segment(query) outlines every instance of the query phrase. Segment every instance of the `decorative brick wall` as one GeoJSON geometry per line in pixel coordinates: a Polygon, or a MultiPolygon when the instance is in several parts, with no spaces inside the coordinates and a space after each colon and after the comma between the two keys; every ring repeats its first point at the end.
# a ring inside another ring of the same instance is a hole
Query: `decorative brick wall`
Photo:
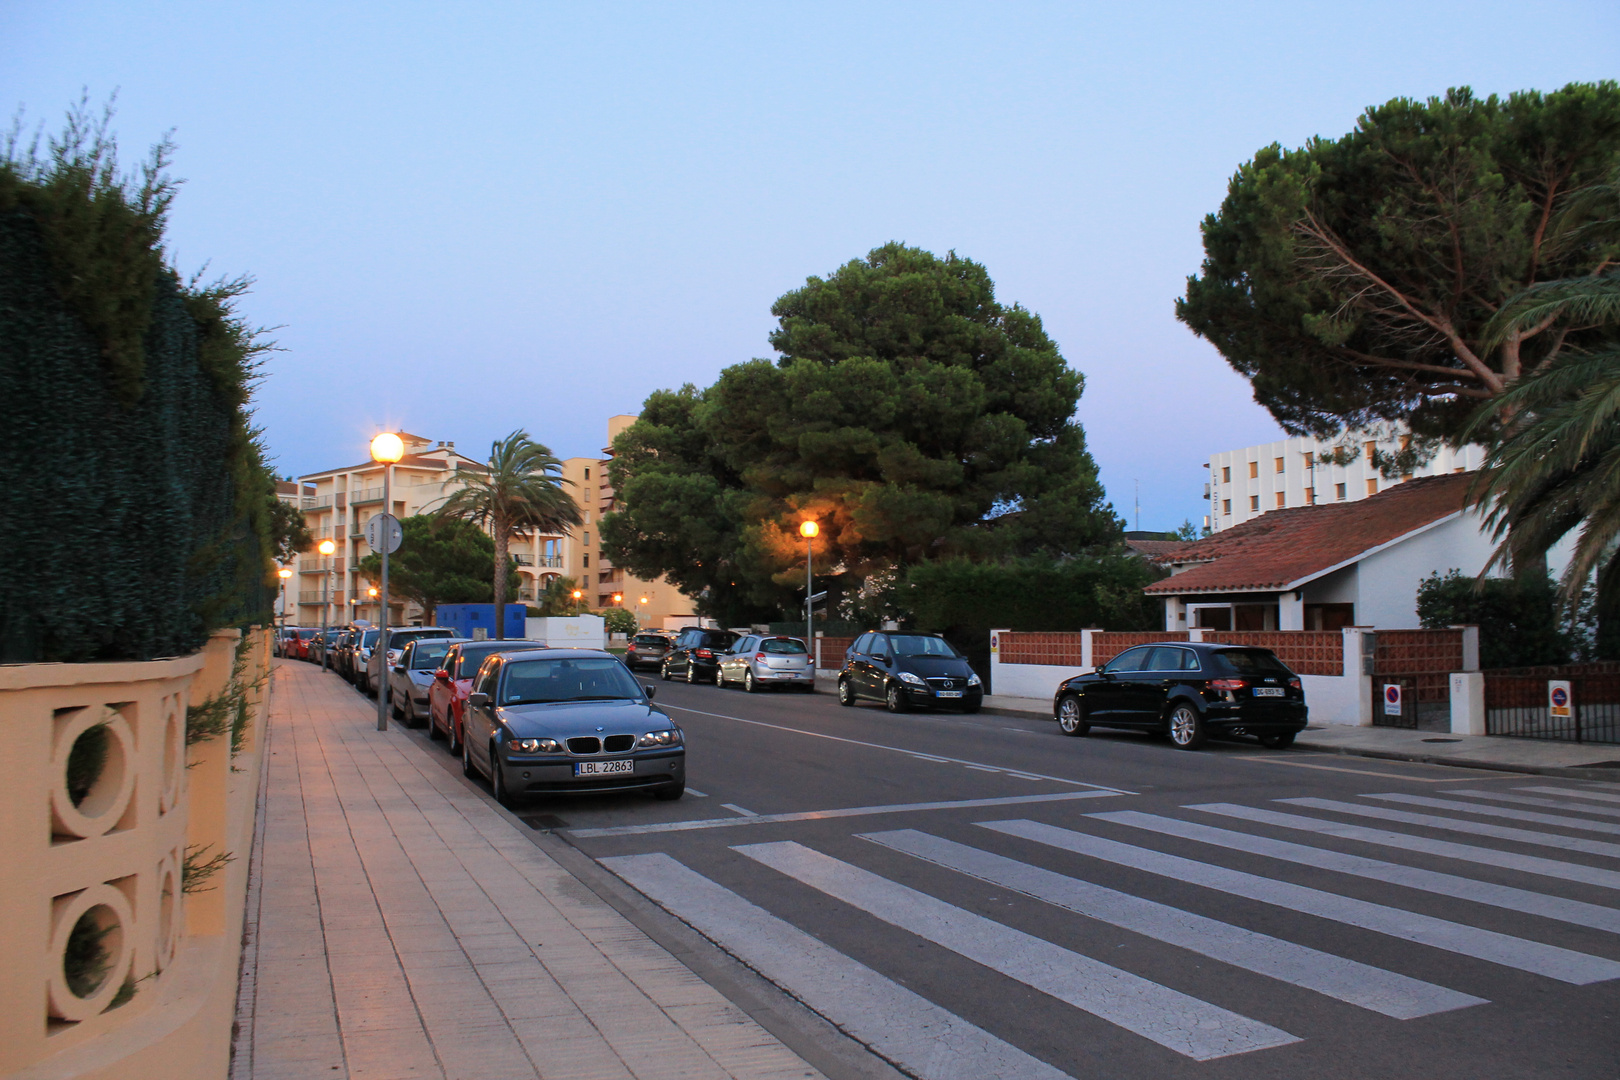
{"type": "Polygon", "coordinates": [[[822,670],[837,670],[843,667],[846,651],[856,638],[847,636],[824,636],[819,639],[820,645],[820,660],[819,665],[822,670]]]}
{"type": "Polygon", "coordinates": [[[1324,676],[1342,676],[1344,672],[1343,635],[1341,631],[1251,631],[1245,632],[1204,630],[1202,635],[1205,642],[1270,649],[1292,670],[1301,675],[1324,676]]]}
{"type": "Polygon", "coordinates": [[[1002,664],[1052,665],[1082,667],[1082,634],[1078,632],[1069,633],[1047,632],[1010,632],[999,635],[999,659],[1002,664]]]}
{"type": "Polygon", "coordinates": [[[1092,635],[1092,663],[1099,668],[1120,653],[1135,646],[1157,642],[1178,641],[1184,642],[1189,640],[1188,631],[1152,631],[1148,632],[1099,632],[1092,635]]]}

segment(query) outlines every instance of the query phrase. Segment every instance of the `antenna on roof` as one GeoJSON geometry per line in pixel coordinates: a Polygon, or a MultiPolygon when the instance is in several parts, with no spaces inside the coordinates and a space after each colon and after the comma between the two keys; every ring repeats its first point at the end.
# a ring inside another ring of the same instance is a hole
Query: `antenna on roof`
{"type": "Polygon", "coordinates": [[[1137,478],[1135,482],[1135,531],[1140,531],[1140,482],[1137,478]]]}

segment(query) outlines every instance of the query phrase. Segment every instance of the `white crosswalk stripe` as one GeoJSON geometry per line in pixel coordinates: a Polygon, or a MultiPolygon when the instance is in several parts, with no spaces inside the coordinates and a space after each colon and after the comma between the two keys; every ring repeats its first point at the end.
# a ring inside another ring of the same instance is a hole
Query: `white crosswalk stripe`
{"type": "Polygon", "coordinates": [[[1544,786],[1527,786],[1519,789],[1524,791],[1553,794],[1581,799],[1612,803],[1620,803],[1620,794],[1585,789],[1544,786]]]}
{"type": "Polygon", "coordinates": [[[859,909],[1067,1003],[1196,1060],[1208,1060],[1298,1042],[1296,1036],[1174,990],[947,903],[791,841],[736,846],[732,849],[859,909]]]}
{"type": "Polygon", "coordinates": [[[1601,841],[1569,837],[1533,830],[1519,829],[1434,815],[1413,813],[1380,807],[1370,807],[1338,800],[1306,797],[1276,800],[1280,803],[1443,830],[1484,836],[1620,859],[1620,845],[1601,841]]]}
{"type": "Polygon", "coordinates": [[[1565,801],[1477,789],[1449,789],[1450,794],[1490,800],[1605,816],[1620,817],[1620,808],[1578,804],[1565,801]]]}
{"type": "Polygon", "coordinates": [[[1528,823],[1616,835],[1620,835],[1620,823],[1578,818],[1517,809],[1482,805],[1461,800],[1427,797],[1402,793],[1376,793],[1362,797],[1409,805],[1463,812],[1480,816],[1494,817],[1528,823]]]}
{"type": "Polygon", "coordinates": [[[925,1080],[982,1080],[986,1077],[1005,1077],[1011,1080],[1064,1080],[1066,1075],[828,946],[662,853],[605,858],[601,862],[680,918],[886,1058],[925,1080]]]}
{"type": "Polygon", "coordinates": [[[1339,837],[1404,850],[1417,851],[1454,859],[1620,890],[1620,873],[1600,868],[1414,835],[1234,804],[1196,804],[1185,808],[1281,827],[1339,837]]]}
{"type": "Polygon", "coordinates": [[[1402,1020],[1484,1003],[1483,999],[1451,990],[1058,873],[914,830],[864,834],[864,838],[1075,912],[1232,965],[1402,1020]]]}
{"type": "MultiPolygon", "coordinates": [[[[1122,865],[1414,942],[1579,985],[1620,977],[1620,963],[1492,931],[1185,858],[1027,820],[980,822],[985,828],[1122,865]]],[[[1108,821],[1113,815],[1089,815],[1108,821]]]]}

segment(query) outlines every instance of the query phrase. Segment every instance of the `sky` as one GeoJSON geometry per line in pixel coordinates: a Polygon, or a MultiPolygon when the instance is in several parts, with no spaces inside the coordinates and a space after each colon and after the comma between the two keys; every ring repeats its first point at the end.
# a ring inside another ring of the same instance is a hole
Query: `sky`
{"type": "Polygon", "coordinates": [[[1078,412],[1115,509],[1145,530],[1202,521],[1207,457],[1282,436],[1218,353],[1175,320],[1172,306],[1201,262],[1200,220],[1218,207],[1230,175],[1260,147],[1346,134],[1366,106],[1463,85],[1498,94],[1620,76],[1620,5],[1612,0],[1180,3],[1021,2],[609,3],[90,2],[9,0],[0,5],[0,102],[50,133],[82,93],[97,107],[116,92],[115,129],[127,164],[171,131],[182,188],[170,218],[170,257],[184,275],[254,277],[240,310],[251,323],[276,329],[255,409],[278,473],[297,475],[360,461],[375,431],[406,429],[483,458],[491,441],[521,427],[562,457],[598,454],[610,415],[636,412],[652,390],[712,383],[724,366],[773,354],[767,342],[775,298],[889,240],[969,257],[987,266],[1002,301],[1032,309],[1087,384],[1078,412]]]}

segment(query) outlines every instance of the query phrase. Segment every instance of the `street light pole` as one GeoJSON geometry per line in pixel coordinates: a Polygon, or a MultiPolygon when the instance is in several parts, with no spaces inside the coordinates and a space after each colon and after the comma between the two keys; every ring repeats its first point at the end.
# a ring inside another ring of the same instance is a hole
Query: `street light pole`
{"type": "Polygon", "coordinates": [[[327,635],[330,619],[330,598],[331,560],[336,548],[335,543],[330,539],[323,539],[318,546],[319,552],[327,562],[323,575],[323,595],[322,642],[323,670],[329,670],[330,646],[327,635]]]}
{"type": "MultiPolygon", "coordinates": [[[[389,679],[389,670],[387,649],[389,632],[389,554],[386,529],[381,531],[381,570],[379,588],[379,636],[376,653],[381,657],[379,671],[381,684],[377,690],[377,730],[386,732],[388,721],[387,706],[389,679]]],[[[383,513],[386,517],[391,511],[390,481],[392,465],[403,457],[403,441],[395,434],[386,432],[375,437],[371,444],[372,459],[383,464],[383,513]]]]}
{"type": "Polygon", "coordinates": [[[806,651],[814,656],[813,619],[813,538],[819,534],[819,525],[813,520],[806,520],[801,523],[799,531],[806,540],[807,551],[806,599],[805,603],[807,624],[806,651]]]}

